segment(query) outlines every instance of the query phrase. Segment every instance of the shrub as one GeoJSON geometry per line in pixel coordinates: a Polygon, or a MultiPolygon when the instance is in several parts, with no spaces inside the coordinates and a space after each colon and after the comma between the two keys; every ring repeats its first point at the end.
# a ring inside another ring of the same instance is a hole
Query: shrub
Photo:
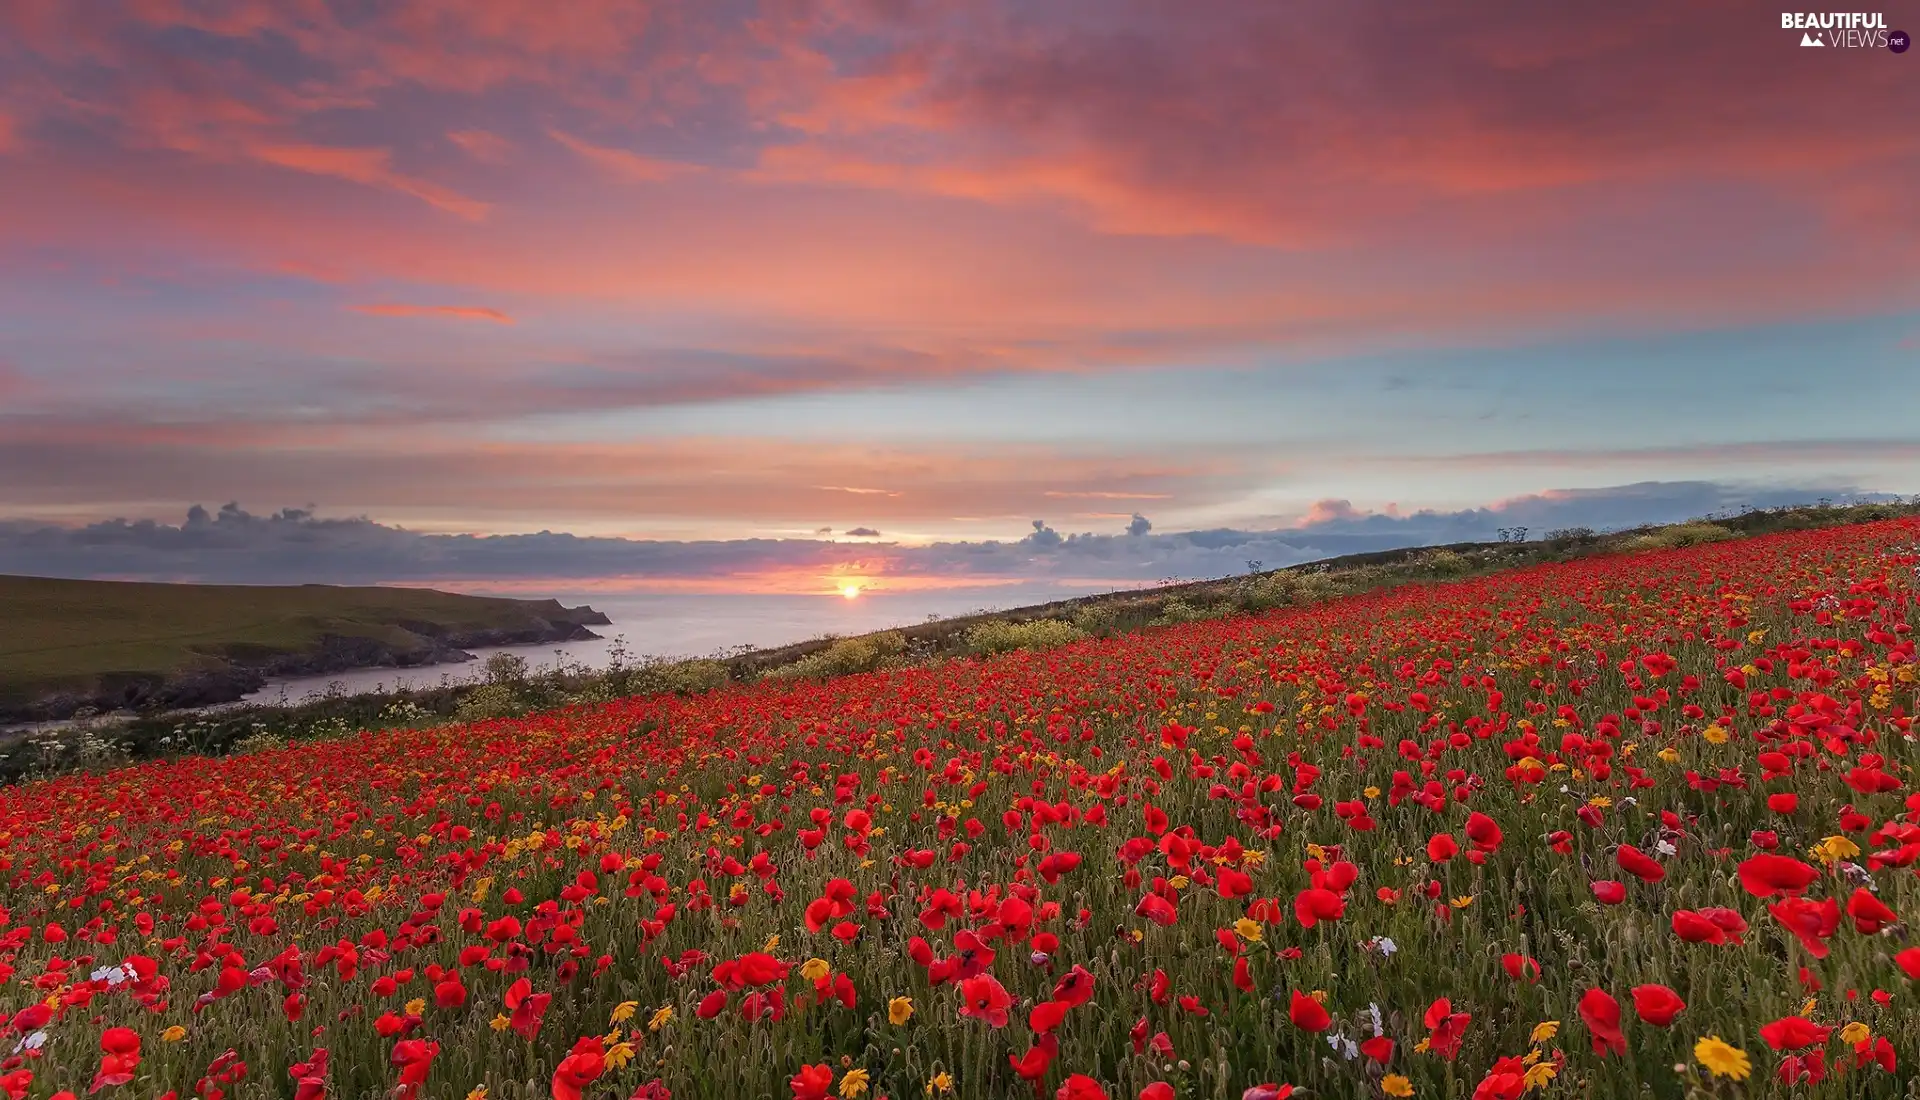
{"type": "Polygon", "coordinates": [[[1449,577],[1462,575],[1472,570],[1473,564],[1470,559],[1454,551],[1443,549],[1436,549],[1421,555],[1416,559],[1416,566],[1423,570],[1440,576],[1449,577]]]}
{"type": "Polygon", "coordinates": [[[684,660],[650,660],[628,671],[624,681],[627,693],[637,695],[658,695],[663,694],[692,695],[714,690],[727,684],[730,678],[727,666],[720,661],[708,658],[684,660]]]}
{"type": "Polygon", "coordinates": [[[1237,586],[1234,599],[1240,608],[1250,611],[1263,611],[1286,606],[1296,601],[1299,585],[1298,574],[1283,572],[1274,572],[1247,579],[1237,586]]]}
{"type": "Polygon", "coordinates": [[[1040,619],[1026,622],[993,621],[975,626],[965,634],[964,647],[968,653],[984,656],[1003,653],[1018,649],[1041,649],[1054,648],[1087,636],[1085,632],[1072,623],[1056,619],[1040,619]]]}
{"type": "Polygon", "coordinates": [[[883,659],[901,654],[906,650],[906,638],[897,630],[878,634],[835,640],[826,649],[813,652],[795,661],[768,671],[765,676],[772,679],[822,679],[870,671],[878,667],[883,659]]]}

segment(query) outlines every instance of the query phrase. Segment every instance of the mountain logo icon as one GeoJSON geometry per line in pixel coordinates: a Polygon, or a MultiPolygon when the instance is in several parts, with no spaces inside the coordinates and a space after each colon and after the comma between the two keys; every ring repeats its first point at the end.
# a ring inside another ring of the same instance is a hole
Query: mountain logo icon
{"type": "Polygon", "coordinates": [[[1824,42],[1819,38],[1814,36],[1809,33],[1803,33],[1803,38],[1800,45],[1803,47],[1824,47],[1824,42]]]}

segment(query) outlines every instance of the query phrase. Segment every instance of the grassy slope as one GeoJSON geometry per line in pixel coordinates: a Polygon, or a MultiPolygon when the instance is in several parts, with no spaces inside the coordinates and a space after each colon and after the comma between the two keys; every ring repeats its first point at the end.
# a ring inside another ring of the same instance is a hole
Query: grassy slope
{"type": "Polygon", "coordinates": [[[411,641],[401,622],[431,623],[452,631],[523,627],[535,619],[533,602],[459,595],[419,589],[320,586],[220,586],[0,577],[0,697],[23,698],[56,690],[83,689],[110,675],[163,674],[215,665],[224,657],[300,652],[327,635],[377,638],[405,648],[411,641]]]}

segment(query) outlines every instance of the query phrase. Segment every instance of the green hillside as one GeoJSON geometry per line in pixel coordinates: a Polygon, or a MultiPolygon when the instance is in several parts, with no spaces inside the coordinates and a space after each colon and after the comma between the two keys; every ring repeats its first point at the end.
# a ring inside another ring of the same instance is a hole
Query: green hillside
{"type": "Polygon", "coordinates": [[[73,580],[0,576],[0,700],[19,702],[55,693],[88,694],[124,683],[157,682],[176,675],[264,665],[317,653],[330,644],[369,653],[387,652],[406,663],[432,649],[502,641],[542,641],[566,631],[564,624],[602,623],[605,618],[586,609],[568,610],[555,602],[469,596],[422,589],[325,586],[225,586],[73,580]],[[357,638],[374,644],[354,646],[357,638]]]}

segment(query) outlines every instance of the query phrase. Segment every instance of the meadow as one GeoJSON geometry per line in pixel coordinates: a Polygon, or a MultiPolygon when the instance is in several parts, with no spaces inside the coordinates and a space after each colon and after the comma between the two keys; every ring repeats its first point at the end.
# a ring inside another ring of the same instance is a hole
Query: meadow
{"type": "Polygon", "coordinates": [[[1907,921],[1920,907],[1920,793],[1913,784],[1920,519],[1897,520],[1556,562],[977,656],[835,676],[790,676],[428,728],[368,731],[217,758],[189,756],[0,789],[0,1086],[12,1100],[70,1095],[513,1100],[930,1097],[1188,1098],[1905,1095],[1920,1048],[1920,952],[1907,921]]]}

